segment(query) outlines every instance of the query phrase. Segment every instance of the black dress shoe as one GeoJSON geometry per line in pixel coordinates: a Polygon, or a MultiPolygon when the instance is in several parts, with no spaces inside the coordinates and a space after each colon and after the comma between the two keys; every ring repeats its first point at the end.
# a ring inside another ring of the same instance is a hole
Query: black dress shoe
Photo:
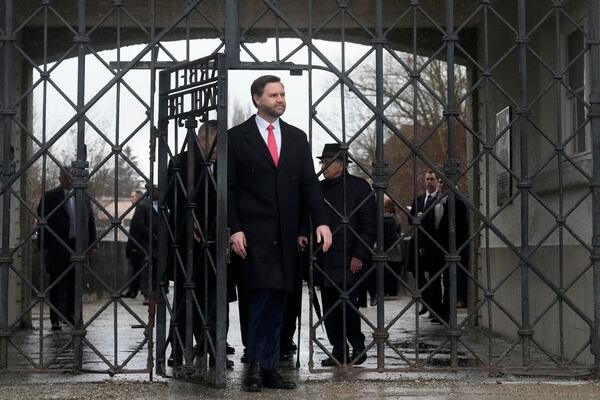
{"type": "Polygon", "coordinates": [[[170,355],[167,361],[167,365],[171,367],[179,367],[183,365],[183,357],[181,356],[173,357],[173,355],[170,355]]]}
{"type": "Polygon", "coordinates": [[[245,391],[252,392],[260,392],[263,386],[263,382],[261,374],[261,368],[260,363],[256,362],[252,362],[248,367],[246,374],[243,380],[243,387],[245,391]]]}
{"type": "MultiPolygon", "coordinates": [[[[339,365],[332,357],[328,357],[328,358],[322,360],[321,362],[321,366],[326,367],[335,367],[339,365]]],[[[342,362],[343,361],[340,361],[340,365],[342,362]]]]}
{"type": "Polygon", "coordinates": [[[280,353],[283,354],[292,354],[296,352],[297,351],[297,347],[295,343],[293,341],[289,343],[284,345],[281,345],[280,353]]]}
{"type": "Polygon", "coordinates": [[[296,385],[293,381],[286,381],[279,373],[275,368],[268,370],[262,370],[262,380],[265,387],[276,389],[295,389],[296,385]]]}
{"type": "Polygon", "coordinates": [[[364,363],[366,361],[367,357],[367,353],[365,351],[362,355],[360,354],[364,351],[364,347],[363,349],[353,349],[352,353],[352,357],[353,365],[360,365],[364,363]]]}
{"type": "Polygon", "coordinates": [[[422,305],[421,306],[421,307],[418,313],[418,315],[422,315],[426,314],[429,310],[426,306],[422,305]]]}
{"type": "Polygon", "coordinates": [[[226,346],[226,353],[227,355],[231,355],[235,354],[235,348],[231,346],[227,343],[226,346]]]}
{"type": "MultiPolygon", "coordinates": [[[[321,366],[326,367],[336,367],[344,364],[344,360],[343,356],[336,356],[334,355],[333,357],[329,357],[321,361],[321,366]]],[[[349,355],[345,358],[349,363],[350,359],[349,355]]]]}

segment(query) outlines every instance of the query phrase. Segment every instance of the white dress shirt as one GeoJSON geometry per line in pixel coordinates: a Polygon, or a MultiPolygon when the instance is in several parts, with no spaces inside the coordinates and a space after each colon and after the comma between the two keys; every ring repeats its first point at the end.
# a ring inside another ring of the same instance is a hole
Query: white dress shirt
{"type": "Polygon", "coordinates": [[[281,152],[281,131],[278,117],[274,122],[270,123],[262,118],[257,114],[255,120],[259,131],[265,143],[268,148],[268,126],[273,124],[274,130],[274,135],[277,147],[278,157],[281,152]]]}

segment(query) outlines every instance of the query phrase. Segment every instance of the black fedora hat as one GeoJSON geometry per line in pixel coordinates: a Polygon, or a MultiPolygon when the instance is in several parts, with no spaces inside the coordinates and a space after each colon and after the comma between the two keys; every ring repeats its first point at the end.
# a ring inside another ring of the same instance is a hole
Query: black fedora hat
{"type": "MultiPolygon", "coordinates": [[[[316,157],[320,160],[325,159],[330,159],[335,158],[340,160],[344,160],[345,151],[340,151],[340,143],[329,143],[324,146],[321,156],[316,157]]],[[[348,163],[353,162],[348,159],[347,161],[348,163]]]]}

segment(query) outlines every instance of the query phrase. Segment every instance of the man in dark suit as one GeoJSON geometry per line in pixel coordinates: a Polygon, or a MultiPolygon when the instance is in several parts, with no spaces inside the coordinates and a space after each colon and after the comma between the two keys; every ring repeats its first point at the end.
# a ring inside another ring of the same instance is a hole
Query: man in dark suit
{"type": "Polygon", "coordinates": [[[300,207],[304,207],[312,214],[316,232],[317,243],[323,243],[323,251],[327,251],[331,243],[331,233],[327,224],[327,216],[320,188],[314,169],[310,148],[303,131],[280,120],[286,106],[284,86],[277,76],[268,75],[257,78],[251,85],[252,100],[257,109],[257,114],[228,132],[228,223],[231,234],[230,242],[233,252],[240,257],[240,285],[248,300],[247,355],[249,365],[243,382],[245,390],[256,392],[265,387],[292,389],[296,387],[295,383],[283,379],[276,369],[279,354],[281,329],[287,293],[293,291],[299,230],[300,207]]]}
{"type": "MultiPolygon", "coordinates": [[[[444,269],[446,265],[445,255],[449,250],[449,235],[448,192],[445,183],[440,180],[438,184],[438,197],[432,206],[432,210],[425,218],[424,224],[431,233],[433,241],[430,240],[424,250],[430,264],[430,276],[434,276],[443,269],[443,273],[435,279],[431,286],[431,307],[438,317],[432,315],[432,322],[448,323],[449,319],[450,307],[456,307],[448,302],[450,292],[449,283],[449,268],[444,269]]],[[[465,204],[459,199],[455,197],[455,224],[456,248],[460,249],[468,238],[468,224],[465,204]]],[[[462,265],[466,268],[468,256],[468,245],[460,253],[462,265]]],[[[457,284],[461,277],[462,270],[457,264],[457,284]]]]}
{"type": "MultiPolygon", "coordinates": [[[[209,365],[214,365],[213,350],[209,344],[209,336],[214,346],[216,338],[216,274],[214,262],[216,258],[216,178],[217,158],[216,140],[218,129],[217,120],[209,120],[199,127],[198,134],[187,143],[193,143],[192,148],[176,155],[168,165],[168,190],[166,199],[170,214],[170,222],[177,250],[172,250],[171,259],[170,278],[175,281],[174,318],[176,330],[170,333],[173,353],[170,363],[180,366],[182,362],[182,349],[186,340],[186,328],[189,322],[186,307],[188,300],[192,305],[192,331],[197,344],[196,351],[199,355],[206,351],[209,355],[209,365]],[[187,277],[188,261],[192,261],[192,275],[187,283],[193,283],[195,300],[188,298],[185,286],[187,277]],[[202,328],[203,324],[208,326],[208,337],[202,328]],[[188,227],[188,220],[192,225],[188,227]],[[200,306],[199,311],[196,304],[200,306]]],[[[235,289],[233,280],[228,278],[227,301],[235,301],[235,289]]],[[[233,361],[226,360],[226,368],[233,368],[233,361]]]]}
{"type": "Polygon", "coordinates": [[[73,182],[70,170],[65,168],[60,170],[58,187],[45,192],[37,207],[37,213],[40,219],[40,239],[41,248],[45,253],[45,258],[51,287],[49,295],[50,305],[50,318],[53,331],[62,330],[61,321],[74,325],[75,285],[75,271],[71,262],[71,253],[75,250],[76,238],[77,233],[87,238],[87,247],[96,240],[96,230],[94,217],[89,199],[85,203],[85,208],[83,212],[88,214],[87,225],[76,229],[76,208],[75,195],[72,188],[73,182]],[[68,272],[61,277],[66,270],[68,272]]]}
{"type": "MultiPolygon", "coordinates": [[[[413,234],[408,250],[409,254],[407,258],[408,265],[408,269],[416,273],[416,264],[418,261],[418,288],[420,289],[426,285],[428,280],[426,276],[426,272],[431,277],[431,260],[425,252],[425,250],[430,240],[424,232],[418,231],[415,227],[413,234]],[[415,254],[415,243],[416,241],[417,254],[415,254]]],[[[425,192],[412,201],[410,212],[410,223],[413,224],[417,221],[422,221],[430,212],[430,208],[434,203],[438,195],[437,186],[438,181],[435,172],[429,170],[424,175],[425,192]]],[[[431,307],[432,295],[432,289],[430,284],[422,293],[422,300],[425,304],[420,305],[419,315],[425,314],[428,310],[426,304],[431,307]]],[[[425,231],[431,235],[432,232],[427,231],[426,227],[422,225],[425,231]]]]}
{"type": "MultiPolygon", "coordinates": [[[[148,286],[149,258],[150,242],[152,242],[153,272],[152,285],[156,284],[157,246],[158,233],[159,211],[158,204],[159,194],[158,187],[154,186],[151,189],[150,198],[145,198],[139,202],[135,209],[131,222],[130,229],[130,240],[128,240],[127,247],[130,247],[130,252],[135,255],[130,259],[136,271],[143,270],[137,277],[146,305],[152,289],[148,286]]],[[[131,293],[129,297],[135,297],[131,293]]]]}
{"type": "MultiPolygon", "coordinates": [[[[131,281],[128,290],[123,297],[136,298],[141,286],[141,273],[139,272],[143,266],[144,255],[139,251],[137,246],[134,242],[134,239],[131,234],[133,223],[133,218],[135,215],[135,211],[130,225],[130,233],[126,245],[125,252],[131,266],[131,281]]],[[[136,204],[138,200],[143,193],[143,191],[138,189],[139,190],[132,191],[130,197],[130,201],[132,205],[136,204]]],[[[141,293],[146,297],[148,293],[141,293]]]]}

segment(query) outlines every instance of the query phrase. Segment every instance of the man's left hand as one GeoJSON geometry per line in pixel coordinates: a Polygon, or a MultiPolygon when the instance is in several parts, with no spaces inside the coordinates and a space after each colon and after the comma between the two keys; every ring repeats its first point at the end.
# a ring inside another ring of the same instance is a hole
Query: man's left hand
{"type": "Polygon", "coordinates": [[[332,241],[332,235],[328,225],[321,225],[316,228],[316,237],[317,243],[322,243],[323,252],[327,252],[331,245],[332,241]]]}
{"type": "Polygon", "coordinates": [[[356,273],[360,271],[362,269],[363,265],[363,261],[355,257],[353,257],[351,258],[350,269],[352,273],[356,273]]]}

